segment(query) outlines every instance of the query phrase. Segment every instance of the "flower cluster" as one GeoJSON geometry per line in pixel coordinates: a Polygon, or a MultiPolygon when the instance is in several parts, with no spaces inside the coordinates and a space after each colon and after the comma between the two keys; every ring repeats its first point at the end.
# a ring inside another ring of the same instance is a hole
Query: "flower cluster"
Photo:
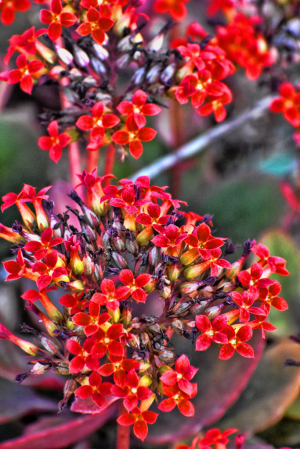
{"type": "MultiPolygon", "coordinates": [[[[26,307],[38,316],[44,325],[48,336],[26,326],[26,332],[32,332],[43,348],[19,338],[2,326],[0,337],[10,340],[34,357],[32,370],[18,377],[19,380],[51,370],[67,375],[66,394],[62,407],[73,392],[80,400],[91,400],[99,407],[103,406],[108,396],[122,399],[126,412],[117,419],[119,423],[126,426],[133,425],[136,436],[144,440],[148,431],[148,425],[156,422],[157,414],[149,409],[154,401],[159,402],[158,409],[167,413],[177,406],[182,414],[188,417],[194,415],[193,399],[197,393],[197,383],[192,381],[197,372],[185,354],[177,355],[170,340],[173,332],[194,343],[196,351],[205,351],[213,343],[220,346],[220,359],[230,359],[236,350],[243,357],[254,357],[249,341],[255,328],[262,332],[276,330],[267,320],[271,306],[281,311],[287,309],[287,303],[280,296],[280,283],[269,278],[272,273],[288,276],[285,259],[272,256],[264,245],[246,241],[243,254],[233,265],[227,259],[227,255],[235,251],[229,242],[222,254],[226,238],[213,236],[211,217],[178,211],[182,202],[172,198],[165,187],[151,186],[149,177],[140,177],[134,182],[124,178],[116,185],[102,186],[103,182],[113,176],[97,177],[96,171],[88,174],[85,170],[79,178],[88,191],[90,208],[73,190],[69,195],[79,208],[68,208],[66,213],[56,215],[47,193],[48,187],[37,193],[33,187],[25,185],[19,195],[10,193],[3,197],[2,211],[15,204],[18,208],[24,223],[16,222],[11,229],[1,225],[0,236],[14,244],[15,260],[4,262],[8,281],[23,277],[33,280],[38,288],[23,292],[26,307]],[[161,315],[136,315],[136,304],[147,304],[153,300],[161,302],[161,315]],[[248,269],[242,269],[245,261],[251,252],[259,259],[248,269]],[[63,291],[58,305],[50,299],[53,289],[63,291]],[[70,212],[76,215],[78,222],[77,228],[68,223],[70,212]],[[35,303],[38,299],[47,313],[43,313],[35,303]],[[27,204],[33,203],[34,213],[27,204]]],[[[122,104],[122,111],[133,114],[130,104],[122,104]]],[[[144,105],[140,104],[139,121],[143,124],[144,105]]]]}
{"type": "MultiPolygon", "coordinates": [[[[138,10],[142,3],[126,0],[65,2],[61,0],[50,0],[48,7],[44,2],[40,14],[40,21],[47,27],[36,31],[33,26],[21,35],[14,35],[10,40],[10,45],[5,60],[6,65],[14,52],[18,52],[17,69],[0,72],[0,79],[10,84],[20,83],[20,88],[30,95],[35,84],[54,83],[59,85],[68,99],[68,104],[64,104],[58,116],[47,110],[43,115],[43,122],[50,136],[38,139],[41,150],[49,150],[49,157],[57,163],[61,156],[63,147],[70,143],[85,141],[87,150],[98,151],[100,147],[110,144],[118,149],[122,160],[128,152],[136,159],[143,154],[143,143],[154,139],[156,130],[146,125],[146,116],[154,116],[160,113],[160,98],[175,98],[181,105],[190,101],[200,116],[207,116],[213,113],[218,123],[226,118],[226,107],[232,100],[232,92],[224,82],[228,76],[233,74],[238,66],[245,67],[247,76],[251,79],[257,79],[262,70],[275,62],[272,52],[262,32],[257,29],[258,17],[234,13],[227,15],[229,22],[225,27],[216,27],[216,37],[210,36],[199,23],[193,22],[187,29],[186,38],[173,41],[170,48],[165,39],[171,26],[165,26],[152,41],[145,40],[141,30],[150,18],[138,10]],[[130,81],[122,96],[117,93],[120,69],[126,69],[130,74],[130,81]],[[48,39],[45,46],[41,40],[47,33],[48,39]]],[[[157,0],[153,6],[158,13],[170,13],[175,20],[182,20],[186,15],[186,0],[157,0]]],[[[3,3],[2,22],[9,23],[7,10],[26,10],[31,4],[24,1],[3,3]]],[[[217,7],[223,8],[220,1],[217,7]]]]}

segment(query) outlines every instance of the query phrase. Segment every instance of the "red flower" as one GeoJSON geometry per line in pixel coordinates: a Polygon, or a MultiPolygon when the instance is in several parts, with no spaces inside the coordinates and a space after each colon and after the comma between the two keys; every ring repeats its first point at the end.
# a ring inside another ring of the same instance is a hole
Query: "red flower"
{"type": "Polygon", "coordinates": [[[129,115],[133,116],[134,120],[137,125],[139,129],[145,126],[146,122],[145,115],[153,116],[158,114],[162,110],[158,106],[152,103],[146,104],[147,98],[147,94],[141,90],[137,90],[133,95],[132,102],[128,101],[123,101],[118,105],[117,110],[123,115],[129,115]]]}
{"type": "Polygon", "coordinates": [[[19,12],[23,12],[28,10],[31,6],[31,2],[28,0],[1,0],[0,3],[0,11],[2,11],[1,18],[1,22],[5,25],[9,25],[14,21],[15,17],[15,11],[19,12]]]}
{"type": "Polygon", "coordinates": [[[47,31],[42,28],[35,32],[35,28],[31,26],[31,28],[27,30],[21,35],[14,35],[9,39],[10,45],[8,49],[7,53],[4,59],[4,63],[8,65],[10,59],[12,55],[15,51],[26,54],[30,55],[34,55],[36,51],[36,42],[40,42],[36,39],[47,31]]]}
{"type": "Polygon", "coordinates": [[[146,437],[148,433],[148,428],[147,424],[154,424],[158,416],[159,415],[148,410],[143,412],[137,407],[130,413],[124,414],[119,417],[117,421],[120,425],[127,426],[134,424],[134,433],[137,437],[143,441],[146,437]]]}
{"type": "Polygon", "coordinates": [[[151,203],[147,205],[147,213],[142,213],[138,214],[135,218],[135,222],[136,221],[141,224],[147,226],[151,226],[154,224],[165,225],[169,217],[169,215],[165,215],[161,216],[161,208],[156,204],[151,203]]]}
{"type": "Polygon", "coordinates": [[[266,312],[265,316],[259,315],[255,315],[255,320],[248,324],[253,328],[251,329],[260,329],[262,334],[262,338],[265,338],[265,331],[276,331],[277,329],[275,326],[268,322],[266,322],[267,317],[269,309],[270,308],[265,306],[267,305],[262,305],[262,309],[266,312]]]}
{"type": "Polygon", "coordinates": [[[153,225],[153,228],[161,234],[156,236],[152,239],[153,244],[161,248],[167,248],[166,253],[173,255],[177,255],[177,248],[180,243],[185,239],[187,234],[184,232],[182,228],[178,228],[174,223],[164,227],[160,225],[153,225]]]}
{"type": "Polygon", "coordinates": [[[151,398],[153,396],[153,392],[147,387],[143,385],[143,379],[139,377],[133,368],[128,373],[126,377],[126,384],[123,388],[117,385],[114,385],[111,390],[112,394],[117,397],[124,398],[123,403],[127,411],[131,411],[138,406],[138,401],[144,401],[151,398]]]}
{"type": "Polygon", "coordinates": [[[102,201],[108,198],[116,195],[117,193],[120,194],[121,198],[112,198],[109,203],[110,205],[121,208],[124,208],[129,215],[133,215],[137,213],[140,207],[141,206],[150,202],[150,200],[144,199],[136,199],[136,192],[134,188],[130,185],[126,185],[123,189],[118,190],[115,186],[111,186],[105,189],[105,193],[108,192],[112,192],[112,195],[106,195],[100,200],[102,201]]]}
{"type": "Polygon", "coordinates": [[[70,374],[74,373],[78,373],[82,371],[85,366],[90,370],[95,371],[99,368],[100,364],[98,358],[91,355],[91,350],[95,342],[95,338],[91,337],[85,340],[82,348],[79,343],[72,339],[68,339],[66,345],[68,351],[76,356],[70,361],[69,370],[70,374]]]}
{"type": "Polygon", "coordinates": [[[288,305],[286,301],[282,298],[278,296],[281,290],[281,286],[279,282],[273,279],[273,283],[267,288],[263,288],[259,289],[259,299],[263,300],[263,304],[268,311],[269,311],[271,306],[278,310],[283,311],[288,309],[288,305]]]}
{"type": "Polygon", "coordinates": [[[240,312],[239,317],[240,322],[244,323],[249,321],[250,319],[250,313],[261,315],[265,316],[265,312],[261,309],[257,307],[252,307],[252,303],[253,304],[255,300],[257,300],[259,294],[258,290],[254,288],[251,293],[244,291],[241,296],[241,294],[237,292],[232,292],[232,297],[236,303],[239,307],[240,312]]]}
{"type": "Polygon", "coordinates": [[[78,388],[75,392],[75,396],[78,396],[79,398],[86,399],[92,397],[93,402],[100,407],[104,406],[105,400],[104,396],[111,395],[111,388],[112,384],[108,382],[103,383],[101,376],[95,371],[89,376],[88,380],[89,384],[87,386],[86,384],[78,388]]]}
{"type": "Polygon", "coordinates": [[[122,344],[118,341],[124,332],[123,325],[120,323],[110,325],[109,323],[108,323],[99,328],[95,336],[98,339],[92,349],[92,355],[97,358],[103,357],[106,353],[108,351],[110,355],[116,357],[115,361],[121,361],[124,356],[124,349],[122,344]]]}
{"type": "Polygon", "coordinates": [[[299,110],[300,104],[300,93],[296,93],[294,88],[291,83],[286,82],[280,85],[279,91],[280,97],[276,98],[271,102],[270,106],[270,110],[273,112],[278,113],[282,112],[286,120],[294,126],[296,127],[300,126],[300,114],[299,110]]]}
{"type": "Polygon", "coordinates": [[[126,387],[127,377],[126,372],[133,370],[137,370],[141,364],[137,361],[132,359],[124,359],[120,362],[115,362],[106,364],[101,366],[98,370],[99,374],[103,376],[109,376],[114,373],[114,380],[115,384],[122,388],[126,387]]]}
{"type": "Polygon", "coordinates": [[[76,324],[84,327],[84,331],[87,337],[94,335],[98,331],[100,327],[108,321],[111,317],[106,313],[100,313],[100,305],[95,303],[91,301],[89,305],[89,313],[79,312],[72,317],[72,321],[76,324]]]}
{"type": "Polygon", "coordinates": [[[194,416],[195,410],[193,404],[188,400],[194,397],[197,393],[197,384],[193,382],[192,386],[192,390],[193,390],[191,394],[187,394],[179,389],[178,385],[168,386],[163,383],[163,391],[168,397],[168,399],[164,399],[158,406],[159,410],[165,412],[169,412],[173,410],[177,405],[181,413],[185,416],[189,417],[194,416]]]}
{"type": "Polygon", "coordinates": [[[223,85],[222,86],[223,93],[220,95],[208,95],[206,98],[206,103],[197,110],[198,114],[202,116],[206,116],[213,112],[214,112],[215,118],[217,122],[223,121],[226,117],[226,110],[223,105],[230,103],[232,100],[232,94],[229,88],[225,84],[219,83],[223,85]]]}
{"type": "Polygon", "coordinates": [[[143,151],[143,147],[141,142],[146,141],[144,142],[153,140],[157,132],[153,129],[147,127],[139,128],[134,119],[131,115],[127,117],[126,124],[125,128],[114,133],[111,138],[114,142],[120,145],[124,145],[129,144],[129,150],[132,156],[137,159],[142,155],[143,151]]]}
{"type": "Polygon", "coordinates": [[[185,253],[180,259],[182,263],[187,264],[191,263],[200,256],[205,260],[211,258],[211,252],[210,250],[218,248],[225,244],[224,238],[216,238],[211,235],[211,231],[209,227],[206,223],[202,223],[193,230],[192,234],[187,235],[184,240],[188,245],[194,248],[185,253]]]}
{"type": "Polygon", "coordinates": [[[171,369],[167,370],[160,378],[161,382],[165,385],[170,386],[176,385],[178,382],[178,387],[184,392],[190,396],[193,392],[193,385],[189,381],[194,377],[198,370],[190,365],[190,361],[185,355],[181,355],[175,362],[175,370],[171,369]]]}
{"type": "Polygon", "coordinates": [[[259,264],[263,267],[268,266],[272,273],[274,273],[279,274],[283,276],[287,276],[291,273],[285,268],[285,266],[287,262],[286,260],[280,257],[276,256],[270,256],[270,252],[268,248],[261,244],[259,244],[252,247],[251,250],[259,259],[258,264],[259,264]]]}
{"type": "MultiPolygon", "coordinates": [[[[9,274],[6,279],[6,281],[20,279],[18,278],[24,277],[28,277],[24,274],[27,272],[27,268],[28,268],[25,261],[21,250],[19,250],[15,261],[9,261],[3,262],[4,267],[5,269],[9,274]]],[[[34,277],[37,278],[37,276],[34,277]]]]}
{"type": "Polygon", "coordinates": [[[195,323],[197,328],[203,332],[201,336],[198,337],[196,341],[196,351],[203,351],[208,349],[212,342],[219,343],[223,344],[228,342],[228,338],[224,331],[224,330],[227,325],[227,316],[223,315],[215,317],[212,322],[204,315],[197,315],[195,319],[195,323]]]}
{"type": "Polygon", "coordinates": [[[88,145],[87,149],[94,150],[98,148],[102,141],[105,133],[105,128],[111,128],[117,125],[121,121],[117,116],[113,114],[109,114],[103,115],[104,111],[104,106],[102,102],[98,102],[91,109],[92,113],[92,117],[87,115],[82,116],[77,120],[76,124],[80,130],[91,130],[90,139],[91,137],[91,145],[88,145]]]}
{"type": "Polygon", "coordinates": [[[53,233],[52,227],[48,227],[42,232],[41,237],[41,242],[37,241],[32,241],[27,243],[24,247],[25,250],[34,253],[35,260],[39,260],[45,257],[49,252],[50,248],[51,248],[62,243],[63,239],[59,237],[52,239],[53,233]]]}
{"type": "Polygon", "coordinates": [[[232,326],[228,325],[222,331],[227,335],[228,343],[224,344],[221,349],[219,357],[221,359],[226,360],[232,357],[234,353],[235,348],[239,354],[245,357],[250,358],[254,358],[254,352],[251,346],[244,342],[249,340],[252,336],[252,329],[250,325],[244,325],[239,328],[235,329],[232,326]]]}
{"type": "Polygon", "coordinates": [[[209,430],[205,433],[205,437],[199,440],[198,445],[200,449],[204,448],[207,449],[207,447],[212,445],[215,444],[217,449],[218,445],[223,446],[221,447],[226,446],[226,445],[229,441],[228,436],[238,431],[238,429],[234,428],[232,428],[225,430],[222,434],[218,428],[214,428],[209,430]]]}
{"type": "Polygon", "coordinates": [[[37,75],[45,65],[45,64],[40,61],[36,60],[32,61],[27,64],[26,55],[22,54],[17,57],[16,64],[18,68],[7,72],[0,72],[0,79],[9,83],[10,84],[14,84],[20,82],[20,87],[25,93],[31,94],[33,86],[33,82],[32,78],[37,75]]]}
{"type": "Polygon", "coordinates": [[[130,295],[130,291],[125,287],[120,287],[115,290],[115,285],[113,281],[108,279],[104,279],[101,284],[101,289],[102,293],[96,293],[92,296],[91,301],[96,303],[100,305],[105,305],[109,311],[110,310],[115,311],[120,305],[120,301],[124,300],[130,295]]]}
{"type": "Polygon", "coordinates": [[[154,3],[154,8],[156,12],[163,13],[169,12],[172,17],[173,18],[178,21],[182,20],[186,17],[187,13],[187,7],[183,4],[187,2],[190,0],[156,0],[155,5],[154,3]]]}
{"type": "Polygon", "coordinates": [[[114,22],[111,18],[111,8],[107,5],[100,5],[99,11],[92,7],[90,7],[86,15],[87,21],[83,23],[76,29],[77,33],[82,36],[86,36],[91,33],[92,37],[98,44],[102,44],[105,39],[105,35],[104,31],[107,31],[113,26],[114,22]]]}
{"type": "Polygon", "coordinates": [[[43,24],[50,24],[48,31],[48,36],[52,41],[56,41],[60,36],[62,32],[62,26],[69,27],[76,23],[77,19],[75,15],[69,12],[65,12],[62,7],[62,4],[60,0],[51,0],[51,4],[50,8],[51,12],[43,8],[40,13],[40,19],[43,24]]]}
{"type": "Polygon", "coordinates": [[[149,283],[151,279],[151,275],[145,273],[138,275],[134,280],[133,273],[129,270],[122,270],[119,275],[120,280],[123,284],[127,286],[128,290],[133,298],[138,302],[145,302],[147,297],[146,292],[142,288],[149,283]]]}
{"type": "Polygon", "coordinates": [[[43,150],[50,150],[49,155],[52,160],[56,163],[58,162],[62,154],[62,148],[67,145],[68,145],[72,138],[66,133],[58,134],[58,121],[51,121],[47,129],[50,137],[39,137],[38,142],[39,147],[43,150]]]}

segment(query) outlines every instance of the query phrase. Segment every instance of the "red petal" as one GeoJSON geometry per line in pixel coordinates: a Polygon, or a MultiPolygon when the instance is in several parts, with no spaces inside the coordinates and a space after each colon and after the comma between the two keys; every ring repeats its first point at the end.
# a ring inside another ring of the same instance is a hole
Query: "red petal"
{"type": "Polygon", "coordinates": [[[146,127],[141,129],[138,132],[138,138],[142,141],[151,141],[155,137],[157,133],[154,129],[146,127]]]}
{"type": "Polygon", "coordinates": [[[57,22],[52,22],[49,26],[48,30],[48,34],[49,38],[53,41],[55,41],[61,36],[62,28],[61,24],[57,22]]]}
{"type": "Polygon", "coordinates": [[[148,428],[147,423],[143,420],[140,419],[136,421],[136,422],[133,429],[136,436],[143,441],[146,437],[148,433],[148,428]]]}
{"type": "Polygon", "coordinates": [[[164,412],[169,412],[173,410],[175,408],[176,404],[175,400],[173,398],[169,398],[164,400],[158,405],[158,409],[164,412]]]}
{"type": "Polygon", "coordinates": [[[186,400],[182,400],[178,402],[178,407],[181,413],[185,416],[190,417],[194,416],[195,412],[194,406],[193,405],[190,401],[186,400]]]}
{"type": "Polygon", "coordinates": [[[129,150],[132,156],[136,159],[137,159],[142,155],[143,151],[143,147],[140,141],[138,140],[133,140],[129,142],[129,150]]]}

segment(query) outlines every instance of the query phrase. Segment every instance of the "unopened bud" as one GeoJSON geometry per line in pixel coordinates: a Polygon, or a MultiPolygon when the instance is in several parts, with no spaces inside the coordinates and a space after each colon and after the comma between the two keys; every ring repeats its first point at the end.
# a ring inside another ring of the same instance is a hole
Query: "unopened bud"
{"type": "Polygon", "coordinates": [[[109,58],[109,52],[101,45],[95,42],[93,42],[93,48],[97,57],[101,60],[104,61],[109,58]]]}
{"type": "Polygon", "coordinates": [[[42,335],[40,336],[40,340],[46,351],[53,355],[57,353],[59,350],[59,346],[57,343],[50,339],[42,335]]]}
{"type": "Polygon", "coordinates": [[[123,251],[125,248],[125,243],[123,238],[119,236],[115,237],[114,236],[112,240],[114,245],[118,252],[119,251],[123,251]]]}
{"type": "Polygon", "coordinates": [[[73,47],[74,51],[74,55],[75,61],[81,68],[83,68],[89,65],[90,61],[90,60],[86,52],[81,49],[78,45],[74,44],[73,47]]]}
{"type": "Polygon", "coordinates": [[[75,280],[77,281],[69,282],[68,285],[68,289],[72,291],[73,292],[79,292],[83,291],[84,287],[83,283],[79,280],[75,280]]]}
{"type": "Polygon", "coordinates": [[[146,72],[145,67],[143,67],[137,70],[132,78],[133,81],[136,86],[138,86],[144,82],[146,72]]]}
{"type": "Polygon", "coordinates": [[[175,264],[170,266],[169,266],[167,270],[167,276],[170,281],[176,281],[179,277],[182,270],[183,269],[179,267],[179,264],[175,264]]]}
{"type": "Polygon", "coordinates": [[[132,36],[130,35],[128,35],[121,39],[117,45],[118,50],[119,50],[122,52],[126,52],[130,51],[133,47],[132,36]]]}
{"type": "Polygon", "coordinates": [[[153,38],[150,42],[147,47],[149,49],[147,50],[158,52],[161,50],[164,40],[164,34],[159,34],[153,38]]]}
{"type": "Polygon", "coordinates": [[[164,286],[161,292],[160,291],[160,296],[165,299],[169,298],[171,295],[171,288],[168,286],[164,286]]]}
{"type": "Polygon", "coordinates": [[[173,321],[171,325],[172,325],[173,330],[178,334],[181,335],[184,330],[184,326],[182,322],[183,321],[178,320],[174,320],[176,321],[173,321]]]}
{"type": "Polygon", "coordinates": [[[34,376],[42,375],[46,373],[51,367],[51,364],[47,363],[48,364],[42,364],[38,362],[37,362],[30,371],[30,374],[34,376]]]}
{"type": "Polygon", "coordinates": [[[176,356],[173,352],[166,350],[164,351],[158,355],[159,360],[164,363],[170,364],[175,362],[176,360],[176,356]]]}
{"type": "Polygon", "coordinates": [[[193,305],[190,310],[191,314],[195,316],[198,315],[202,314],[206,309],[212,301],[213,300],[208,299],[208,300],[201,301],[199,305],[198,303],[193,305]]]}
{"type": "Polygon", "coordinates": [[[130,62],[131,60],[131,56],[130,58],[129,54],[124,54],[118,58],[116,63],[118,68],[123,68],[127,66],[130,62]]]}
{"type": "Polygon", "coordinates": [[[142,346],[146,347],[148,345],[150,338],[149,340],[149,335],[146,333],[142,333],[139,335],[140,341],[142,346]]]}
{"type": "Polygon", "coordinates": [[[180,288],[181,292],[185,295],[188,295],[193,298],[194,297],[198,295],[198,291],[199,283],[197,282],[187,282],[183,284],[182,284],[180,288]]]}
{"type": "Polygon", "coordinates": [[[64,48],[57,48],[56,51],[60,60],[64,63],[64,64],[69,65],[73,62],[73,56],[69,51],[64,48]]]}
{"type": "Polygon", "coordinates": [[[186,312],[190,309],[191,305],[192,304],[188,303],[184,302],[184,303],[177,304],[173,309],[173,311],[177,316],[186,314],[186,312]]]}
{"type": "Polygon", "coordinates": [[[132,240],[126,237],[125,244],[127,251],[131,253],[132,254],[137,254],[139,250],[139,246],[135,238],[132,240]]]}
{"type": "Polygon", "coordinates": [[[68,375],[69,373],[69,364],[65,362],[60,362],[55,365],[55,366],[59,373],[63,375],[68,375]]]}
{"type": "Polygon", "coordinates": [[[148,72],[146,76],[146,80],[151,84],[152,84],[158,81],[160,77],[162,69],[160,65],[156,64],[158,65],[153,66],[148,72]]]}
{"type": "Polygon", "coordinates": [[[157,247],[155,246],[150,250],[149,255],[148,262],[149,260],[149,265],[153,267],[161,260],[161,256],[160,249],[157,247]]]}
{"type": "Polygon", "coordinates": [[[126,259],[120,254],[116,252],[113,252],[112,254],[112,258],[115,263],[116,264],[118,268],[123,269],[127,268],[128,265],[126,259]]]}
{"type": "Polygon", "coordinates": [[[90,256],[86,254],[83,258],[84,268],[84,274],[88,276],[91,276],[93,274],[94,270],[94,264],[90,256]]]}
{"type": "Polygon", "coordinates": [[[204,313],[204,315],[208,317],[211,320],[217,316],[219,315],[226,306],[227,305],[223,303],[223,304],[213,306],[207,309],[204,313]]]}
{"type": "Polygon", "coordinates": [[[109,234],[106,232],[105,232],[102,239],[103,245],[106,248],[110,248],[111,246],[111,240],[109,234]]]}
{"type": "Polygon", "coordinates": [[[104,64],[98,59],[92,56],[91,59],[91,64],[93,69],[96,73],[97,75],[101,77],[101,75],[105,76],[106,74],[106,68],[104,64]]]}
{"type": "Polygon", "coordinates": [[[140,342],[139,338],[135,335],[134,334],[132,339],[128,341],[128,343],[133,349],[138,350],[140,349],[140,342]]]}
{"type": "Polygon", "coordinates": [[[161,82],[164,84],[168,84],[174,76],[176,68],[176,64],[172,63],[165,68],[160,77],[161,82]]]}

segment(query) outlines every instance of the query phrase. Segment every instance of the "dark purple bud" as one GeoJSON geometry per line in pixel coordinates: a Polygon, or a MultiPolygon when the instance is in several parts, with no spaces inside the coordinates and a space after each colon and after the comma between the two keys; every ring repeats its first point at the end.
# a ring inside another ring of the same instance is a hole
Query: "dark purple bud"
{"type": "Polygon", "coordinates": [[[256,242],[255,240],[251,241],[249,240],[251,239],[247,239],[244,244],[243,256],[245,257],[249,255],[252,247],[254,246],[256,242]]]}

